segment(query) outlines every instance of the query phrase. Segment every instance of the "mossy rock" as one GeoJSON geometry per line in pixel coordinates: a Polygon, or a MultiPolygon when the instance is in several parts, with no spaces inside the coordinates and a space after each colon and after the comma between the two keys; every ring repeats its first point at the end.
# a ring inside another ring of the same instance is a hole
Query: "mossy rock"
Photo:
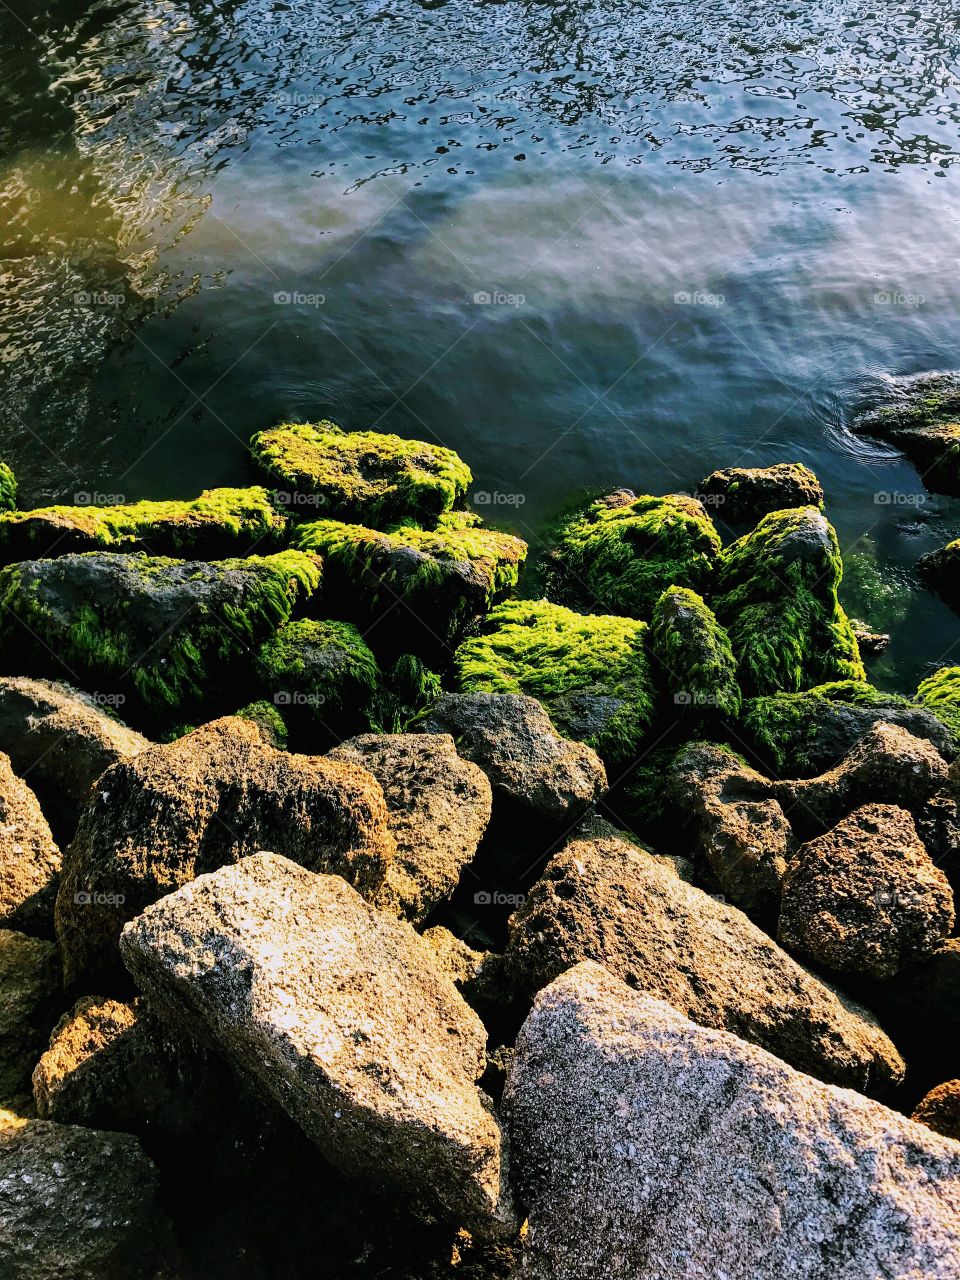
{"type": "Polygon", "coordinates": [[[406,732],[433,707],[443,692],[441,678],[413,654],[401,654],[386,672],[375,696],[371,712],[372,726],[376,732],[390,734],[406,732]]]}
{"type": "Polygon", "coordinates": [[[267,556],[196,563],[140,554],[91,553],[15,564],[0,570],[0,660],[17,669],[109,691],[129,690],[140,705],[170,725],[249,674],[252,651],[289,619],[298,601],[316,592],[321,580],[321,562],[315,557],[295,550],[267,556]]]}
{"type": "Polygon", "coordinates": [[[764,517],[756,528],[723,551],[716,583],[717,593],[713,603],[718,620],[727,628],[738,663],[739,680],[745,695],[760,695],[782,691],[795,692],[833,680],[865,680],[865,673],[850,622],[838,600],[837,591],[842,575],[842,564],[835,530],[817,508],[807,507],[774,512],[764,517]]]}
{"type": "Polygon", "coordinates": [[[917,468],[926,487],[933,491],[960,497],[960,372],[924,374],[891,380],[885,402],[858,417],[853,426],[854,431],[887,441],[899,447],[917,468]]]}
{"type": "Polygon", "coordinates": [[[960,665],[941,668],[920,683],[916,695],[916,701],[922,706],[930,710],[949,727],[960,743],[960,665]]]}
{"type": "Polygon", "coordinates": [[[736,719],[740,711],[741,695],[736,676],[736,664],[729,637],[703,599],[690,589],[674,586],[665,591],[654,607],[649,634],[650,648],[661,685],[667,696],[669,714],[686,718],[718,717],[736,719]]]}
{"type": "Polygon", "coordinates": [[[143,550],[155,555],[212,559],[245,553],[257,545],[267,552],[278,546],[287,520],[275,509],[264,487],[224,488],[204,491],[197,499],[181,501],[143,501],[119,506],[55,506],[0,514],[0,563],[101,550],[129,552],[143,550]]]}
{"type": "Polygon", "coordinates": [[[370,729],[370,704],[379,687],[380,673],[376,659],[356,628],[348,622],[299,619],[280,627],[259,649],[257,660],[258,677],[274,705],[281,708],[292,730],[310,735],[311,741],[349,736],[370,729]]]}
{"type": "Polygon", "coordinates": [[[918,565],[918,571],[923,582],[933,590],[956,612],[960,612],[960,538],[922,557],[918,565]]]}
{"type": "Polygon", "coordinates": [[[237,718],[249,720],[258,725],[267,743],[279,750],[286,750],[288,743],[288,731],[286,723],[278,707],[270,702],[262,699],[246,705],[235,713],[237,718]]]}
{"type": "Polygon", "coordinates": [[[884,692],[863,681],[832,682],[801,693],[783,693],[749,699],[743,707],[742,726],[749,741],[767,768],[779,777],[811,777],[832,768],[876,723],[883,721],[899,725],[915,736],[928,740],[948,759],[956,753],[954,735],[941,709],[922,706],[900,695],[884,692]]]}
{"type": "Polygon", "coordinates": [[[720,537],[700,502],[684,494],[635,497],[627,490],[594,503],[564,527],[548,568],[549,593],[565,603],[592,610],[648,619],[658,597],[668,586],[676,585],[702,591],[711,579],[721,548],[720,537]]]}
{"type": "Polygon", "coordinates": [[[697,496],[707,505],[715,505],[718,515],[731,522],[756,522],[766,514],[791,507],[812,506],[823,508],[823,490],[815,474],[801,463],[780,463],[766,468],[728,468],[714,472],[703,480],[697,488],[697,496]]]}
{"type": "Polygon", "coordinates": [[[321,515],[380,526],[404,520],[430,525],[462,500],[472,481],[472,473],[455,452],[440,446],[373,431],[347,432],[328,420],[313,424],[283,424],[256,434],[250,442],[254,459],[279,488],[278,499],[287,502],[293,514],[301,516],[321,515]]]}
{"type": "Polygon", "coordinates": [[[5,463],[0,460],[0,511],[11,511],[16,509],[17,487],[17,481],[11,468],[5,463]]]}
{"type": "Polygon", "coordinates": [[[550,602],[512,600],[498,606],[489,615],[486,633],[465,642],[456,653],[455,666],[460,689],[465,692],[524,693],[541,701],[560,733],[591,746],[610,764],[620,764],[634,757],[654,716],[655,687],[646,647],[647,624],[632,619],[607,615],[582,615],[550,602]]]}
{"type": "Polygon", "coordinates": [[[441,516],[436,529],[428,531],[415,526],[398,526],[386,532],[330,520],[315,521],[298,528],[295,545],[324,558],[326,597],[336,612],[369,625],[390,614],[386,640],[403,649],[412,629],[427,632],[420,640],[454,648],[494,605],[515,587],[528,550],[525,542],[511,535],[480,527],[479,518],[469,513],[459,512],[441,516]]]}

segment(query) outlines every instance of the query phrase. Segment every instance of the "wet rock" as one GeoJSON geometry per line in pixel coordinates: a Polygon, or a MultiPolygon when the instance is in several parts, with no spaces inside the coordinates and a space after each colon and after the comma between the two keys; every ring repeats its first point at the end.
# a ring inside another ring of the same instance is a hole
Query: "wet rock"
{"type": "Polygon", "coordinates": [[[361,765],[381,784],[388,808],[388,824],[396,844],[396,855],[388,867],[386,879],[375,900],[376,905],[421,923],[434,907],[453,894],[463,869],[472,861],[491,816],[492,801],[491,786],[481,768],[459,757],[450,734],[388,735],[366,734],[349,740],[329,753],[328,758],[361,765]]]}
{"type": "Polygon", "coordinates": [[[181,1280],[184,1274],[170,1224],[158,1204],[158,1173],[132,1136],[37,1121],[0,1127],[0,1267],[6,1280],[158,1280],[181,1280]]]}
{"type": "Polygon", "coordinates": [[[409,924],[375,911],[338,876],[316,875],[275,854],[259,854],[200,878],[154,905],[125,928],[121,944],[124,959],[152,1006],[175,1026],[216,1048],[274,1097],[336,1166],[430,1203],[433,1212],[485,1235],[508,1228],[499,1127],[475,1085],[485,1065],[485,1030],[409,924]]]}
{"type": "Polygon", "coordinates": [[[960,1080],[954,1079],[943,1083],[928,1092],[916,1107],[911,1118],[945,1137],[960,1141],[960,1080]]]}
{"type": "Polygon", "coordinates": [[[37,799],[25,782],[13,772],[8,756],[0,750],[0,925],[32,934],[52,935],[54,902],[61,858],[37,799]]]}
{"type": "Polygon", "coordinates": [[[955,921],[953,897],[947,878],[932,862],[918,836],[909,812],[892,805],[872,804],[857,809],[827,833],[803,845],[785,872],[777,937],[782,944],[830,968],[884,979],[929,957],[952,929],[955,921]]]}
{"type": "Polygon", "coordinates": [[[666,712],[668,716],[686,719],[737,718],[741,707],[741,694],[736,678],[736,663],[727,633],[718,623],[712,611],[696,593],[684,588],[670,587],[657,601],[652,614],[650,629],[650,648],[666,697],[666,712]]]}
{"type": "Polygon", "coordinates": [[[875,631],[867,624],[859,619],[851,618],[850,623],[862,657],[874,657],[885,651],[889,645],[892,637],[888,634],[875,631]]]}
{"type": "Polygon", "coordinates": [[[853,424],[854,431],[890,442],[901,448],[918,469],[926,487],[940,493],[960,495],[960,376],[952,372],[923,374],[889,379],[881,403],[858,417],[853,424]]]}
{"type": "MultiPolygon", "coordinates": [[[[922,580],[930,587],[954,610],[960,612],[960,539],[951,542],[944,547],[924,555],[918,563],[918,573],[922,580]]],[[[960,425],[958,425],[958,454],[960,454],[960,425]]]]}
{"type": "Polygon", "coordinates": [[[558,735],[541,703],[523,694],[496,693],[444,694],[415,729],[426,733],[451,733],[460,755],[478,765],[486,774],[495,791],[549,820],[562,821],[596,801],[606,789],[607,781],[603,763],[592,748],[558,735]]]}
{"type": "Polygon", "coordinates": [[[29,1099],[31,1071],[44,1047],[61,1007],[61,973],[56,948],[53,944],[6,929],[0,929],[0,1102],[10,1103],[22,1108],[24,1099],[29,1099]]]}
{"type": "Polygon", "coordinates": [[[557,853],[510,922],[506,962],[507,972],[518,988],[530,996],[580,960],[593,959],[636,988],[665,1001],[703,1026],[722,1028],[765,1047],[800,1069],[825,1080],[866,1091],[880,1091],[903,1078],[903,1062],[893,1045],[867,1010],[843,997],[798,964],[738,910],[677,879],[633,847],[620,841],[574,842],[557,853]]]}
{"type": "Polygon", "coordinates": [[[576,965],[541,993],[520,1034],[504,1097],[518,1194],[530,1211],[522,1275],[533,1280],[634,1280],[641,1275],[670,1280],[716,1277],[737,1280],[774,1276],[787,1280],[861,1280],[868,1276],[953,1280],[960,1243],[960,1147],[870,1100],[812,1079],[725,1031],[696,1026],[667,1004],[630,988],[594,963],[576,965]]]}
{"type": "Polygon", "coordinates": [[[121,723],[91,696],[66,684],[23,677],[0,677],[0,750],[7,752],[16,771],[28,781],[38,796],[54,829],[66,842],[73,836],[81,811],[89,799],[94,782],[110,765],[131,759],[150,744],[144,736],[121,723]]]}
{"type": "Polygon", "coordinates": [[[824,496],[822,487],[812,471],[801,463],[781,463],[763,468],[727,468],[713,472],[697,485],[697,497],[707,505],[716,508],[719,515],[731,522],[757,522],[765,515],[788,508],[810,506],[822,509],[824,496]]]}
{"type": "Polygon", "coordinates": [[[152,747],[128,763],[114,766],[99,780],[74,840],[66,852],[56,912],[57,930],[64,956],[66,982],[73,984],[86,977],[88,987],[111,991],[122,974],[116,947],[122,925],[152,902],[200,875],[267,846],[308,867],[340,874],[366,894],[373,896],[382,884],[395,849],[382,789],[369,773],[354,764],[275,751],[252,721],[229,717],[210,723],[170,744],[152,747]]]}

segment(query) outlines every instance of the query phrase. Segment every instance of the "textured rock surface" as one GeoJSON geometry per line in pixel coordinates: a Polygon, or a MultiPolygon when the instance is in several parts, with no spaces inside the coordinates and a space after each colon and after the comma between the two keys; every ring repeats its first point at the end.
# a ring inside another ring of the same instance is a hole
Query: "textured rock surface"
{"type": "Polygon", "coordinates": [[[158,1175],[133,1136],[37,1121],[0,1127],[0,1272],[6,1280],[179,1280],[184,1275],[170,1225],[157,1203],[158,1175]]]}
{"type": "Polygon", "coordinates": [[[809,506],[822,507],[824,494],[821,485],[812,471],[801,463],[780,463],[764,468],[727,468],[710,473],[697,487],[697,495],[707,506],[716,508],[718,515],[729,521],[757,521],[766,514],[787,508],[809,506]]]}
{"type": "Polygon", "coordinates": [[[559,736],[542,706],[535,698],[520,694],[473,693],[443,695],[426,717],[417,726],[418,732],[451,733],[461,756],[481,766],[495,790],[548,819],[562,821],[598,799],[607,788],[605,768],[596,752],[588,746],[559,736]]]}
{"type": "Polygon", "coordinates": [[[960,378],[955,371],[923,373],[887,379],[880,403],[854,420],[852,430],[884,439],[900,447],[919,470],[925,486],[935,492],[960,495],[960,378]]]}
{"type": "Polygon", "coordinates": [[[666,1004],[630,989],[595,964],[581,964],[541,993],[521,1033],[504,1095],[518,1194],[530,1211],[524,1275],[532,1280],[749,1280],[776,1276],[784,1280],[955,1280],[960,1246],[960,1147],[856,1094],[819,1083],[728,1033],[696,1027],[666,1004]]]}
{"type": "Polygon", "coordinates": [[[51,1028],[57,1017],[61,990],[61,974],[56,949],[52,943],[29,937],[3,928],[0,932],[0,1102],[18,1102],[29,1096],[31,1071],[46,1043],[51,1028]]]}
{"type": "Polygon", "coordinates": [[[132,758],[151,743],[107,713],[94,697],[61,683],[23,677],[1,677],[0,682],[0,749],[8,753],[14,768],[36,792],[53,827],[61,838],[71,838],[97,778],[111,765],[132,758]]]}
{"type": "Polygon", "coordinates": [[[635,987],[667,1002],[702,1025],[722,1028],[762,1045],[798,1068],[829,1081],[875,1092],[902,1078],[904,1065],[892,1043],[865,1009],[843,998],[792,959],[736,909],[679,880],[632,846],[612,840],[573,842],[555,856],[511,920],[506,967],[517,986],[531,995],[578,961],[592,958],[635,987]]]}
{"type": "Polygon", "coordinates": [[[117,765],[101,778],[75,838],[65,855],[56,916],[68,984],[86,974],[92,987],[115,980],[119,960],[115,949],[122,925],[150,903],[197,876],[263,848],[275,849],[310,868],[339,873],[364,892],[373,895],[382,883],[394,850],[382,788],[363,768],[342,762],[278,752],[266,743],[258,726],[245,719],[223,718],[167,745],[153,747],[126,764],[117,765]]]}
{"type": "Polygon", "coordinates": [[[928,1092],[916,1107],[911,1118],[940,1134],[960,1142],[960,1079],[953,1079],[940,1084],[928,1092]]]}
{"type": "Polygon", "coordinates": [[[396,855],[388,869],[386,879],[375,900],[377,905],[419,922],[454,891],[464,867],[470,863],[490,819],[492,800],[490,784],[480,767],[459,757],[450,734],[392,735],[367,734],[349,740],[329,753],[329,758],[363,766],[382,785],[389,813],[388,824],[396,844],[396,855]]]}
{"type": "Polygon", "coordinates": [[[501,1200],[501,1132],[475,1085],[485,1063],[485,1030],[410,925],[370,908],[340,877],[315,875],[273,854],[259,854],[193,882],[151,907],[123,930],[122,952],[131,972],[160,1015],[216,1048],[266,1089],[340,1168],[392,1185],[411,1197],[429,1200],[437,1213],[486,1234],[501,1229],[510,1219],[501,1200]]]}
{"type": "Polygon", "coordinates": [[[858,808],[830,831],[802,846],[788,866],[784,881],[778,932],[780,943],[830,968],[884,979],[928,957],[951,931],[955,920],[952,890],[942,871],[934,865],[920,840],[910,814],[897,806],[873,804],[858,808]]]}
{"type": "Polygon", "coordinates": [[[0,750],[0,925],[30,933],[52,933],[54,904],[61,857],[35,795],[23,780],[14,773],[8,756],[0,750]]]}

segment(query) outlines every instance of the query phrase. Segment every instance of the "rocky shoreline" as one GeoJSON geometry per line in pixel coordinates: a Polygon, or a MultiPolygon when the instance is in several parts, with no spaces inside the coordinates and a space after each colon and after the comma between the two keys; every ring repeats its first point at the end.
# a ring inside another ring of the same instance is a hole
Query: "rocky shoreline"
{"type": "MultiPolygon", "coordinates": [[[[800,463],[713,472],[686,495],[606,494],[564,522],[540,566],[544,598],[523,598],[527,544],[465,510],[472,473],[450,449],[327,423],[278,425],[251,441],[261,486],[210,490],[191,500],[18,510],[14,474],[0,463],[0,1179],[0,1274],[21,1280],[166,1280],[337,1277],[724,1280],[960,1277],[960,951],[954,895],[960,880],[960,667],[942,667],[908,697],[874,688],[863,662],[885,639],[846,615],[838,595],[844,565],[817,478],[800,463]]],[[[940,379],[863,424],[932,464],[928,482],[955,492],[953,385],[940,379]]],[[[958,608],[960,556],[953,542],[920,565],[926,583],[958,608]]]]}

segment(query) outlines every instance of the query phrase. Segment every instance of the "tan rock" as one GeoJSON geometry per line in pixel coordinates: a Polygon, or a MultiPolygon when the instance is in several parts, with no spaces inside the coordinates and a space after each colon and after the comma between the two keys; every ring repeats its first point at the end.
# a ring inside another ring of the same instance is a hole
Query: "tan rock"
{"type": "Polygon", "coordinates": [[[24,781],[14,773],[8,756],[0,750],[0,925],[33,934],[52,935],[54,903],[61,860],[60,854],[36,797],[24,781]]]}
{"type": "Polygon", "coordinates": [[[960,1141],[960,1079],[953,1079],[940,1084],[928,1092],[916,1107],[911,1118],[945,1137],[960,1141]]]}

